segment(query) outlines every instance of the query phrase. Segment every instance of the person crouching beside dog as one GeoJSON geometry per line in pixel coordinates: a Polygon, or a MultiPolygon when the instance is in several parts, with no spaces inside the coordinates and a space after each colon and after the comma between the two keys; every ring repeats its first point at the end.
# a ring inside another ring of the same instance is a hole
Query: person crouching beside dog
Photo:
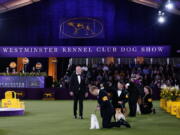
{"type": "Polygon", "coordinates": [[[117,89],[114,90],[112,98],[112,103],[115,109],[116,115],[115,113],[115,117],[116,121],[117,119],[118,114],[122,116],[123,115],[126,113],[125,104],[126,102],[127,104],[128,98],[128,92],[129,91],[125,90],[124,83],[119,81],[117,83],[117,89]]]}
{"type": "Polygon", "coordinates": [[[140,105],[141,114],[147,114],[154,113],[155,115],[155,109],[153,109],[152,96],[152,90],[149,86],[145,86],[144,89],[145,96],[143,97],[142,102],[140,105]]]}
{"type": "Polygon", "coordinates": [[[109,99],[106,91],[102,90],[101,90],[95,86],[91,86],[89,92],[90,90],[90,92],[92,95],[97,96],[98,102],[100,106],[100,110],[102,119],[102,126],[103,128],[107,128],[120,127],[122,125],[123,125],[129,128],[131,127],[129,123],[126,121],[122,119],[118,120],[120,121],[115,122],[111,122],[112,117],[114,114],[114,109],[109,99]]]}

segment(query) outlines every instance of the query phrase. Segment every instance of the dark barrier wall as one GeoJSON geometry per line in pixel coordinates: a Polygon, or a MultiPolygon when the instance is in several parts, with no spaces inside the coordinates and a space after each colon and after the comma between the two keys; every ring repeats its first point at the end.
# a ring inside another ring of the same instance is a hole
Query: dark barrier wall
{"type": "Polygon", "coordinates": [[[101,45],[108,44],[112,45],[135,44],[157,44],[161,45],[168,44],[172,45],[176,48],[178,48],[178,43],[180,43],[180,37],[179,39],[180,31],[179,27],[180,21],[180,17],[176,15],[168,13],[168,22],[162,25],[157,24],[157,14],[158,10],[137,4],[131,2],[127,0],[42,0],[42,1],[31,5],[8,12],[0,15],[0,44],[4,46],[5,45],[101,45]],[[103,25],[103,33],[95,38],[81,39],[64,38],[60,36],[60,26],[65,20],[70,19],[76,17],[85,17],[95,18],[101,21],[103,25]]]}
{"type": "MultiPolygon", "coordinates": [[[[42,89],[39,88],[35,89],[10,89],[2,88],[0,91],[0,99],[4,98],[4,95],[6,91],[11,90],[12,90],[18,93],[16,97],[24,100],[28,99],[29,100],[33,100],[42,99],[49,95],[50,94],[52,94],[55,99],[60,100],[69,100],[73,99],[69,94],[69,90],[64,88],[60,88],[42,89]]],[[[160,91],[158,89],[154,89],[153,92],[153,99],[157,100],[157,99],[161,98],[158,96],[160,95],[160,91]]],[[[89,94],[88,98],[86,99],[97,99],[97,98],[89,94]]]]}
{"type": "MultiPolygon", "coordinates": [[[[49,89],[45,88],[47,89],[40,88],[34,89],[27,88],[23,89],[14,88],[10,89],[6,88],[1,88],[0,93],[0,99],[2,99],[6,96],[4,96],[6,91],[10,90],[11,91],[15,91],[17,94],[17,98],[19,98],[25,100],[25,99],[32,100],[42,99],[48,96],[50,98],[48,95],[48,94],[52,94],[54,98],[54,99],[61,100],[68,100],[73,99],[69,94],[69,90],[64,88],[56,88],[52,89],[54,88],[49,89]]],[[[95,99],[97,98],[89,94],[88,98],[86,99],[95,99]]]]}

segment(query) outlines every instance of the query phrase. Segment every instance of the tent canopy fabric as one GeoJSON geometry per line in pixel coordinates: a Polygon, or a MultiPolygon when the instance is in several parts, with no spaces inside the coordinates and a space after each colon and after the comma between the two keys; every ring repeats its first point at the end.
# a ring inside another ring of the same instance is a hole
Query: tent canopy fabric
{"type": "MultiPolygon", "coordinates": [[[[7,12],[7,11],[22,7],[27,5],[32,4],[35,2],[39,2],[41,0],[0,0],[0,13],[7,12]]],[[[130,0],[130,1],[141,4],[147,6],[155,8],[159,8],[161,4],[167,1],[161,0],[130,0]]],[[[176,6],[174,10],[170,11],[170,12],[180,15],[180,1],[178,0],[172,0],[173,2],[176,6]]]]}
{"type": "Polygon", "coordinates": [[[0,0],[0,13],[7,12],[7,11],[22,7],[27,5],[32,4],[35,2],[41,1],[39,0],[0,0]]]}

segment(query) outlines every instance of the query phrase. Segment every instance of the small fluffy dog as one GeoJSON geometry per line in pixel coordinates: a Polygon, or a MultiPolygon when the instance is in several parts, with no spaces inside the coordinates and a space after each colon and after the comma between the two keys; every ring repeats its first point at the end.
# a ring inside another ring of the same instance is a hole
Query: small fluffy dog
{"type": "Polygon", "coordinates": [[[126,120],[126,119],[124,115],[121,110],[121,108],[116,108],[116,111],[115,116],[116,122],[120,120],[121,119],[126,120]]]}

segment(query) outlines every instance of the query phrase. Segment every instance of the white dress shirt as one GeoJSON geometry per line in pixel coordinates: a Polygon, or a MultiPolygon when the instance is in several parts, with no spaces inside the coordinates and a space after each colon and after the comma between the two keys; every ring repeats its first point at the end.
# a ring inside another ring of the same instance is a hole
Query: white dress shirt
{"type": "Polygon", "coordinates": [[[118,90],[117,93],[119,98],[121,96],[122,90],[118,90]]]}
{"type": "Polygon", "coordinates": [[[81,81],[81,76],[79,75],[77,75],[78,79],[78,82],[80,85],[81,81]]]}

